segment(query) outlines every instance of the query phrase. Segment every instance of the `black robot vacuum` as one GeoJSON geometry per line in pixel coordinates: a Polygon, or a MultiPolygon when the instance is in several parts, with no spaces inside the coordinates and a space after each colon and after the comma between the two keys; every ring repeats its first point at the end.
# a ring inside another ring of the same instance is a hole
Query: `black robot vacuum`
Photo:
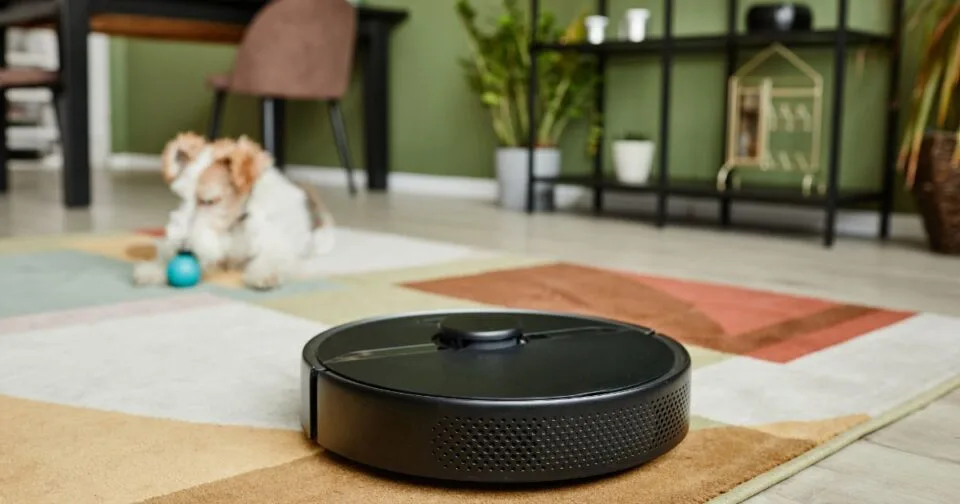
{"type": "Polygon", "coordinates": [[[327,330],[307,343],[303,352],[301,421],[305,434],[327,450],[359,464],[416,477],[482,483],[532,483],[584,478],[625,470],[649,461],[676,447],[688,433],[690,406],[690,356],[679,343],[650,329],[603,319],[529,311],[443,311],[364,320],[327,330]]]}

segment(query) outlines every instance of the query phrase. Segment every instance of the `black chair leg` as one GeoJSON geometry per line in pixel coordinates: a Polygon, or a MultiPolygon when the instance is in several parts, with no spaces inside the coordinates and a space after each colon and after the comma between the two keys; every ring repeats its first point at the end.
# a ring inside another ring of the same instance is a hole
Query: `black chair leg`
{"type": "MultiPolygon", "coordinates": [[[[9,155],[7,134],[8,106],[5,90],[0,90],[0,194],[7,193],[9,186],[8,173],[9,155]]],[[[0,27],[0,66],[6,66],[6,27],[0,27]]]]}
{"type": "Polygon", "coordinates": [[[285,167],[285,100],[281,98],[267,97],[261,99],[261,131],[263,139],[263,146],[273,157],[277,168],[283,171],[285,167]]]}
{"type": "Polygon", "coordinates": [[[222,90],[216,90],[214,96],[210,120],[208,128],[207,139],[212,140],[218,138],[220,134],[221,124],[221,120],[226,97],[226,92],[222,90]]]}
{"type": "MultiPolygon", "coordinates": [[[[63,94],[59,90],[55,89],[52,91],[53,107],[58,134],[58,137],[62,136],[64,127],[63,117],[64,119],[64,111],[63,94]]],[[[62,137],[60,141],[62,142],[62,137]]]]}
{"type": "Polygon", "coordinates": [[[285,157],[286,147],[286,100],[274,98],[273,101],[273,120],[274,124],[273,128],[276,146],[276,151],[274,154],[276,165],[283,171],[286,165],[285,157]]]}
{"type": "Polygon", "coordinates": [[[328,102],[329,112],[335,140],[340,159],[346,172],[349,193],[354,196],[357,191],[353,175],[353,169],[346,132],[345,124],[340,104],[338,100],[332,100],[328,102]]]}

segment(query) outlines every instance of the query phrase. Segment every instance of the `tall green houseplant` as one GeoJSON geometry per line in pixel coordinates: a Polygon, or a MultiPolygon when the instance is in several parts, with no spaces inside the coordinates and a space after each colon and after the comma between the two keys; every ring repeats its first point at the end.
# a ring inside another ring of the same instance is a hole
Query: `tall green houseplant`
{"type": "Polygon", "coordinates": [[[960,143],[960,109],[958,105],[958,92],[960,88],[960,0],[914,0],[907,18],[909,34],[917,37],[921,47],[918,72],[908,104],[906,130],[900,147],[899,166],[905,173],[906,185],[912,190],[924,222],[931,248],[936,251],[960,255],[960,143]]]}
{"type": "MultiPolygon", "coordinates": [[[[478,26],[478,13],[468,0],[458,0],[456,7],[457,14],[466,31],[470,48],[470,56],[461,60],[468,82],[490,114],[494,131],[502,147],[526,147],[529,142],[530,129],[528,109],[528,89],[531,61],[528,46],[532,29],[529,17],[520,7],[518,0],[503,0],[501,14],[486,31],[478,26]]],[[[588,117],[592,112],[594,91],[599,78],[594,58],[572,52],[548,52],[538,55],[538,88],[536,108],[536,147],[555,147],[571,121],[588,117]]],[[[564,27],[559,27],[553,14],[545,11],[540,18],[536,31],[538,41],[547,42],[579,43],[585,40],[584,11],[564,27]]]]}

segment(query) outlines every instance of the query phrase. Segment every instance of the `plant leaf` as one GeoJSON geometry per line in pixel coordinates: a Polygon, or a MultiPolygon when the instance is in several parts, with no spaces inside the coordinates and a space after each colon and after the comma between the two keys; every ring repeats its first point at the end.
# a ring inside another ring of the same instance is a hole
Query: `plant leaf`
{"type": "Polygon", "coordinates": [[[907,186],[912,188],[915,180],[920,151],[933,102],[936,95],[940,77],[943,71],[943,60],[935,60],[933,67],[922,96],[918,111],[917,121],[912,132],[912,143],[910,157],[908,161],[907,180],[907,186]]]}
{"type": "MultiPolygon", "coordinates": [[[[951,34],[952,39],[950,44],[945,44],[945,48],[950,50],[943,55],[943,59],[948,60],[948,65],[943,77],[943,80],[939,95],[940,100],[937,121],[938,127],[944,127],[954,99],[954,93],[960,77],[960,31],[954,27],[951,34]]],[[[960,10],[960,3],[956,8],[951,11],[951,19],[956,17],[960,10]]]]}

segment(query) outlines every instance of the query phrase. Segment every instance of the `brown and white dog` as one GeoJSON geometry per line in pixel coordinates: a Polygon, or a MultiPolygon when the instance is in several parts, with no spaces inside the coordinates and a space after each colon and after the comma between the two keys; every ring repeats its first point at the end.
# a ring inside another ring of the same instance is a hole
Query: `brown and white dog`
{"type": "Polygon", "coordinates": [[[134,282],[142,286],[166,283],[166,263],[181,250],[189,250],[197,257],[204,271],[221,267],[242,269],[245,286],[257,289],[270,289],[278,286],[286,279],[298,274],[307,261],[332,250],[335,223],[316,193],[289,180],[275,167],[272,157],[250,138],[222,139],[211,142],[194,133],[184,133],[169,142],[162,153],[164,180],[181,199],[179,207],[170,214],[164,237],[158,242],[156,260],[137,264],[134,269],[134,282]]]}

